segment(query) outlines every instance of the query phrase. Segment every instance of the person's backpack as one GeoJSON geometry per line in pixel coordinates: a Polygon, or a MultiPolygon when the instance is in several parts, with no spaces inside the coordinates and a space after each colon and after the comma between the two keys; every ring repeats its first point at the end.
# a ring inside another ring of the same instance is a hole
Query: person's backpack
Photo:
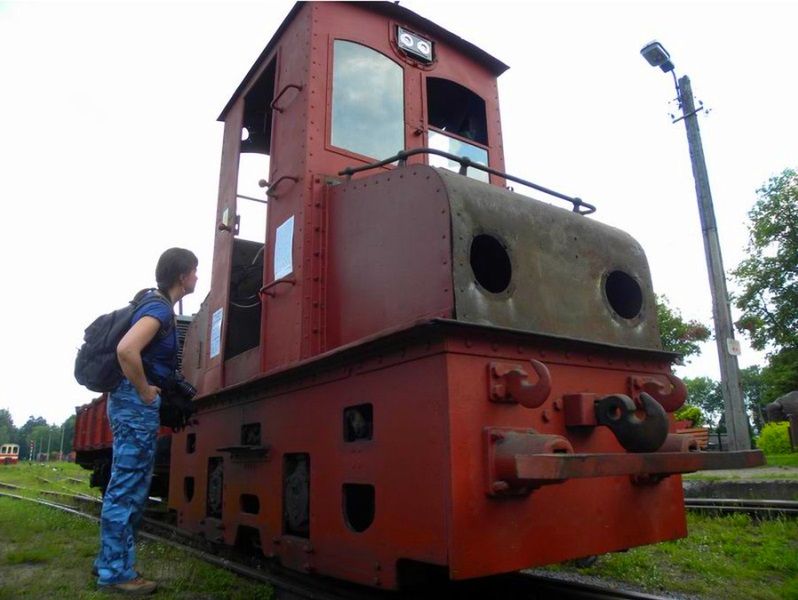
{"type": "MultiPolygon", "coordinates": [[[[118,361],[116,352],[118,344],[130,328],[133,315],[139,307],[152,302],[160,302],[172,307],[168,300],[159,294],[146,295],[151,289],[140,291],[125,307],[100,316],[85,329],[84,343],[79,350],[75,362],[74,374],[77,382],[95,392],[109,392],[114,390],[122,380],[124,376],[118,361]]],[[[166,335],[173,325],[164,331],[159,332],[159,336],[166,335]]]]}

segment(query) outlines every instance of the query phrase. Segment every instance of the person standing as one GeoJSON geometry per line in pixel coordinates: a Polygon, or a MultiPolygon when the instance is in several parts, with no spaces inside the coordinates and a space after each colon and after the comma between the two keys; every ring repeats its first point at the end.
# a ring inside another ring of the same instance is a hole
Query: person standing
{"type": "Polygon", "coordinates": [[[125,379],[108,396],[107,410],[113,436],[113,460],[110,480],[103,500],[100,550],[94,565],[100,588],[138,595],[155,592],[157,584],[140,576],[134,569],[136,533],[147,501],[152,474],[159,426],[160,388],[175,373],[178,347],[173,307],[180,299],[194,291],[197,281],[198,260],[191,251],[180,248],[170,248],[161,255],[156,266],[157,290],[149,290],[136,297],[139,305],[131,320],[131,326],[117,346],[117,357],[125,379]]]}

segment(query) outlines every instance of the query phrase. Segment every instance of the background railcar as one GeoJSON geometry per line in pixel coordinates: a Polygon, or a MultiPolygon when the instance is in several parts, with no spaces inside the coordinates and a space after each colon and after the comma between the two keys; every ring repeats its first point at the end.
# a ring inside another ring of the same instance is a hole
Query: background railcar
{"type": "Polygon", "coordinates": [[[16,464],[19,459],[19,445],[9,443],[0,445],[0,464],[16,464]]]}

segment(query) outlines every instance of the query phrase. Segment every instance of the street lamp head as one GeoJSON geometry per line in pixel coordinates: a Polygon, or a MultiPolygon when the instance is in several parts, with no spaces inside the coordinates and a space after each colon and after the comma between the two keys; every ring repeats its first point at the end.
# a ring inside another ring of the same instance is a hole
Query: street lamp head
{"type": "Polygon", "coordinates": [[[674,66],[670,59],[670,55],[658,41],[654,40],[642,48],[641,53],[650,65],[654,67],[658,67],[664,72],[668,72],[673,71],[674,66]]]}

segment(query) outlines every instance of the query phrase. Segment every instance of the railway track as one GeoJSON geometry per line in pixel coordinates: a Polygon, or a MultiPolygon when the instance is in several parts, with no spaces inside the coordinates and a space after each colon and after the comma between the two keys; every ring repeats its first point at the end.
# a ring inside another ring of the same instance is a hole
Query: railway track
{"type": "MultiPolygon", "coordinates": [[[[505,600],[552,600],[557,599],[590,600],[667,600],[660,596],[566,580],[547,575],[515,573],[476,580],[443,583],[401,593],[373,589],[319,577],[313,577],[284,570],[273,564],[233,555],[218,548],[210,548],[207,543],[196,539],[160,519],[145,516],[139,535],[143,538],[178,548],[197,558],[246,578],[273,586],[280,600],[425,600],[485,598],[501,598],[505,600]]],[[[0,496],[33,503],[83,518],[98,522],[102,503],[97,498],[83,495],[32,489],[0,482],[0,496]],[[46,499],[25,494],[45,495],[46,499]]]]}
{"type": "Polygon", "coordinates": [[[740,499],[718,498],[685,498],[684,503],[686,508],[690,510],[718,514],[746,513],[759,518],[786,517],[798,517],[798,501],[782,500],[740,499]]]}

